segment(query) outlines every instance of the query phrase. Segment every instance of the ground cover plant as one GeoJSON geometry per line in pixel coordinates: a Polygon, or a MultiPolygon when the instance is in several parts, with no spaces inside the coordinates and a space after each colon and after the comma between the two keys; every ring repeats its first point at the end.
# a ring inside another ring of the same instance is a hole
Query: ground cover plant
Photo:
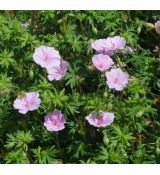
{"type": "Polygon", "coordinates": [[[160,50],[160,11],[1,11],[0,14],[0,163],[78,163],[84,164],[89,163],[160,163],[160,50]]]}

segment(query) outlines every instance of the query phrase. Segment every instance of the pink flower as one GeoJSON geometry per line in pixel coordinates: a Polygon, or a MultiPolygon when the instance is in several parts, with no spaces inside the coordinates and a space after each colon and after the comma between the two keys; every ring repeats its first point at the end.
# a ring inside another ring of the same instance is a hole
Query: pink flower
{"type": "Polygon", "coordinates": [[[126,44],[126,40],[122,37],[118,36],[113,36],[115,37],[109,37],[106,39],[101,39],[97,40],[91,44],[91,47],[97,51],[97,52],[111,56],[115,54],[113,53],[118,49],[122,49],[124,48],[126,44]]]}
{"type": "Polygon", "coordinates": [[[137,50],[130,47],[127,46],[127,51],[130,53],[134,53],[134,51],[137,50]]]}
{"type": "Polygon", "coordinates": [[[40,48],[35,49],[35,51],[33,55],[33,58],[35,62],[39,65],[44,68],[49,68],[55,66],[59,66],[60,64],[61,56],[60,58],[59,52],[52,47],[42,46],[38,47],[40,48]]]}
{"type": "Polygon", "coordinates": [[[114,51],[118,49],[123,49],[124,48],[126,44],[126,40],[122,37],[118,36],[113,36],[115,37],[108,37],[107,40],[107,45],[108,49],[114,51]]]}
{"type": "Polygon", "coordinates": [[[155,24],[155,29],[158,34],[160,34],[160,20],[158,20],[155,24]]]}
{"type": "Polygon", "coordinates": [[[114,51],[113,50],[109,50],[108,46],[108,42],[107,39],[97,39],[99,40],[94,40],[96,41],[92,43],[91,46],[91,47],[97,51],[99,53],[109,55],[111,56],[114,55],[114,51]]]}
{"type": "Polygon", "coordinates": [[[108,84],[109,88],[113,89],[117,89],[115,90],[119,91],[123,90],[128,83],[128,81],[129,77],[127,73],[123,72],[120,68],[113,68],[115,69],[111,69],[111,71],[106,73],[106,77],[107,79],[106,83],[108,84]]]}
{"type": "Polygon", "coordinates": [[[113,61],[108,55],[98,54],[99,55],[95,55],[92,59],[92,61],[94,65],[98,70],[103,71],[104,71],[110,68],[114,63],[113,61]]]}
{"type": "Polygon", "coordinates": [[[39,97],[39,93],[35,92],[29,92],[27,93],[26,93],[24,97],[20,98],[17,98],[14,102],[13,106],[14,108],[19,110],[20,113],[25,114],[29,111],[33,111],[37,109],[38,109],[38,108],[40,105],[41,101],[39,97]]]}
{"type": "Polygon", "coordinates": [[[118,50],[118,54],[119,53],[123,55],[132,54],[135,54],[133,53],[137,50],[134,48],[132,48],[128,46],[127,45],[125,49],[118,50]]]}
{"type": "Polygon", "coordinates": [[[91,125],[95,126],[96,127],[104,127],[108,126],[112,123],[113,123],[114,118],[114,114],[111,112],[103,111],[105,112],[101,112],[98,114],[95,113],[97,112],[93,112],[86,117],[86,119],[90,124],[91,125]]]}
{"type": "Polygon", "coordinates": [[[64,115],[59,110],[55,109],[54,111],[49,113],[45,116],[45,120],[44,125],[48,130],[49,131],[59,131],[64,129],[65,127],[64,125],[66,122],[64,115]]]}
{"type": "Polygon", "coordinates": [[[60,65],[56,67],[52,67],[47,69],[48,74],[48,78],[50,81],[55,80],[60,80],[65,74],[67,70],[68,64],[69,63],[63,60],[61,60],[60,65]]]}

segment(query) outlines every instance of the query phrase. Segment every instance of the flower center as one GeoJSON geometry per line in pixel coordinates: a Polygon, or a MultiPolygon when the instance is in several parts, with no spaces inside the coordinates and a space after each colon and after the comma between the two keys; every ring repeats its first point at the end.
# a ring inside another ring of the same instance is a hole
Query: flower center
{"type": "Polygon", "coordinates": [[[100,116],[101,117],[97,118],[97,124],[100,125],[103,123],[103,118],[100,116]]]}
{"type": "Polygon", "coordinates": [[[48,59],[48,55],[46,53],[45,55],[45,61],[49,60],[48,59]]]}
{"type": "Polygon", "coordinates": [[[29,108],[30,105],[28,101],[25,101],[25,107],[28,108],[29,108]]]}
{"type": "Polygon", "coordinates": [[[118,83],[118,78],[115,78],[114,81],[114,83],[118,83]]]}
{"type": "Polygon", "coordinates": [[[53,125],[58,125],[59,124],[59,120],[57,119],[53,119],[52,122],[53,125]]]}
{"type": "Polygon", "coordinates": [[[99,68],[102,68],[103,66],[103,64],[99,64],[99,68]]]}

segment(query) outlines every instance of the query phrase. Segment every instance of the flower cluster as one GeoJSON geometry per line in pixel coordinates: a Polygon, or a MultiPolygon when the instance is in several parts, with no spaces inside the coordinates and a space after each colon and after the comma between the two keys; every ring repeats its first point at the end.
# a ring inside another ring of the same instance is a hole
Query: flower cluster
{"type": "MultiPolygon", "coordinates": [[[[68,64],[69,63],[65,61],[60,57],[59,52],[52,47],[43,46],[39,46],[41,47],[35,49],[35,51],[33,55],[33,60],[39,65],[43,68],[47,68],[46,69],[48,73],[48,78],[50,81],[55,80],[59,80],[63,77],[67,70],[68,64]]],[[[24,96],[19,97],[14,101],[13,106],[14,108],[19,110],[19,113],[25,114],[30,111],[33,111],[39,108],[41,101],[39,97],[39,93],[37,92],[28,92],[24,94],[22,95],[24,96]]],[[[45,116],[45,120],[44,125],[49,131],[59,131],[63,129],[64,129],[65,119],[64,115],[59,111],[56,109],[54,111],[49,113],[45,116]]]]}
{"type": "MultiPolygon", "coordinates": [[[[39,97],[39,93],[35,92],[28,92],[23,95],[23,97],[19,97],[14,101],[13,106],[14,108],[19,110],[19,113],[25,114],[30,111],[33,111],[39,108],[41,101],[39,97]]],[[[49,113],[45,116],[45,120],[44,125],[49,131],[59,131],[63,129],[64,129],[65,118],[64,116],[61,112],[56,109],[54,111],[49,113]]]]}
{"type": "Polygon", "coordinates": [[[99,53],[105,54],[106,55],[113,56],[116,50],[121,49],[123,49],[124,48],[126,44],[126,40],[122,37],[117,36],[113,37],[109,37],[106,39],[101,39],[97,40],[93,43],[92,43],[91,47],[97,51],[99,53]]]}
{"type": "Polygon", "coordinates": [[[63,60],[60,55],[59,52],[52,47],[42,46],[38,47],[40,48],[36,48],[34,53],[33,56],[34,61],[43,68],[46,68],[48,73],[48,78],[50,81],[55,80],[60,80],[65,74],[67,70],[68,64],[68,62],[63,60]]]}
{"type": "MultiPolygon", "coordinates": [[[[94,48],[99,54],[93,56],[92,61],[94,65],[98,70],[102,72],[106,72],[106,76],[107,80],[106,82],[111,89],[115,89],[118,91],[122,91],[128,82],[128,74],[124,72],[119,68],[112,68],[114,61],[109,56],[113,56],[118,49],[122,49],[125,47],[126,43],[125,39],[116,35],[115,37],[111,38],[97,40],[92,44],[92,48],[94,48]]],[[[48,74],[48,78],[50,81],[55,80],[59,80],[63,77],[67,70],[68,62],[64,61],[61,57],[59,53],[55,48],[51,47],[43,46],[39,46],[41,47],[36,48],[33,55],[33,59],[35,63],[39,65],[43,68],[46,68],[48,74]]],[[[25,114],[30,111],[33,111],[39,108],[41,101],[39,97],[39,93],[35,92],[29,92],[20,97],[15,100],[13,105],[15,109],[18,109],[20,113],[25,114]]],[[[53,112],[49,112],[45,117],[44,125],[48,131],[59,131],[64,129],[66,121],[65,116],[59,110],[55,109],[53,112]]],[[[112,112],[104,111],[98,112],[100,113],[93,112],[86,117],[86,119],[90,125],[97,127],[104,127],[108,126],[113,122],[114,118],[114,114],[112,112]]]]}
{"type": "Polygon", "coordinates": [[[118,91],[120,91],[124,89],[128,83],[128,81],[129,77],[127,73],[123,72],[120,68],[115,68],[117,67],[112,68],[114,64],[114,61],[109,57],[112,56],[119,50],[123,50],[126,44],[126,40],[122,37],[118,36],[113,36],[115,37],[109,37],[106,39],[101,39],[97,40],[91,44],[91,47],[96,50],[99,54],[92,57],[92,62],[96,68],[102,72],[105,72],[107,81],[106,82],[109,87],[109,88],[114,89],[118,91]]]}
{"type": "MultiPolygon", "coordinates": [[[[23,97],[19,97],[15,100],[13,104],[14,108],[19,110],[20,113],[25,114],[30,111],[33,111],[39,108],[41,101],[39,97],[39,93],[35,92],[28,92],[23,95],[23,97]]],[[[66,120],[64,114],[62,114],[60,110],[55,109],[53,112],[49,112],[45,117],[44,125],[47,129],[49,131],[56,131],[56,132],[64,129],[65,127],[66,120]]],[[[96,127],[104,127],[108,126],[113,122],[114,118],[114,114],[110,112],[105,111],[103,112],[99,112],[101,113],[97,114],[94,112],[93,112],[86,117],[86,120],[92,125],[96,127]]]]}

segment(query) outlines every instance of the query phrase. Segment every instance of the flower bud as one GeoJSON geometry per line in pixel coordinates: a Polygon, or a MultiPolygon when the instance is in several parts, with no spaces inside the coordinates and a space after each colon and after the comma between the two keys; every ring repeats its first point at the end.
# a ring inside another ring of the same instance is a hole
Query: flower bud
{"type": "Polygon", "coordinates": [[[113,108],[113,107],[111,103],[110,102],[107,106],[107,108],[110,112],[113,108]]]}
{"type": "Polygon", "coordinates": [[[154,24],[150,23],[145,23],[145,26],[148,28],[153,29],[155,27],[154,24]]]}
{"type": "Polygon", "coordinates": [[[92,65],[88,66],[87,67],[89,71],[94,71],[95,67],[92,65]]]}
{"type": "Polygon", "coordinates": [[[142,33],[141,32],[141,28],[142,27],[138,26],[137,31],[138,34],[142,33]]]}
{"type": "Polygon", "coordinates": [[[104,92],[103,97],[108,97],[108,93],[106,92],[104,92]]]}
{"type": "Polygon", "coordinates": [[[59,24],[63,22],[63,20],[61,19],[56,22],[59,23],[59,24]]]}
{"type": "Polygon", "coordinates": [[[92,29],[93,33],[97,34],[98,32],[96,28],[97,27],[92,26],[92,29]]]}
{"type": "Polygon", "coordinates": [[[105,134],[103,138],[103,142],[105,146],[108,146],[109,142],[109,140],[106,134],[105,134]]]}
{"type": "Polygon", "coordinates": [[[85,79],[82,77],[77,75],[76,78],[76,80],[79,82],[81,82],[85,79]]]}
{"type": "Polygon", "coordinates": [[[33,79],[34,75],[34,73],[32,69],[29,70],[29,75],[30,79],[33,79]]]}
{"type": "Polygon", "coordinates": [[[160,35],[160,20],[158,20],[155,24],[155,28],[156,32],[160,35]]]}
{"type": "Polygon", "coordinates": [[[158,146],[156,149],[156,153],[159,157],[160,153],[160,148],[158,146]]]}

